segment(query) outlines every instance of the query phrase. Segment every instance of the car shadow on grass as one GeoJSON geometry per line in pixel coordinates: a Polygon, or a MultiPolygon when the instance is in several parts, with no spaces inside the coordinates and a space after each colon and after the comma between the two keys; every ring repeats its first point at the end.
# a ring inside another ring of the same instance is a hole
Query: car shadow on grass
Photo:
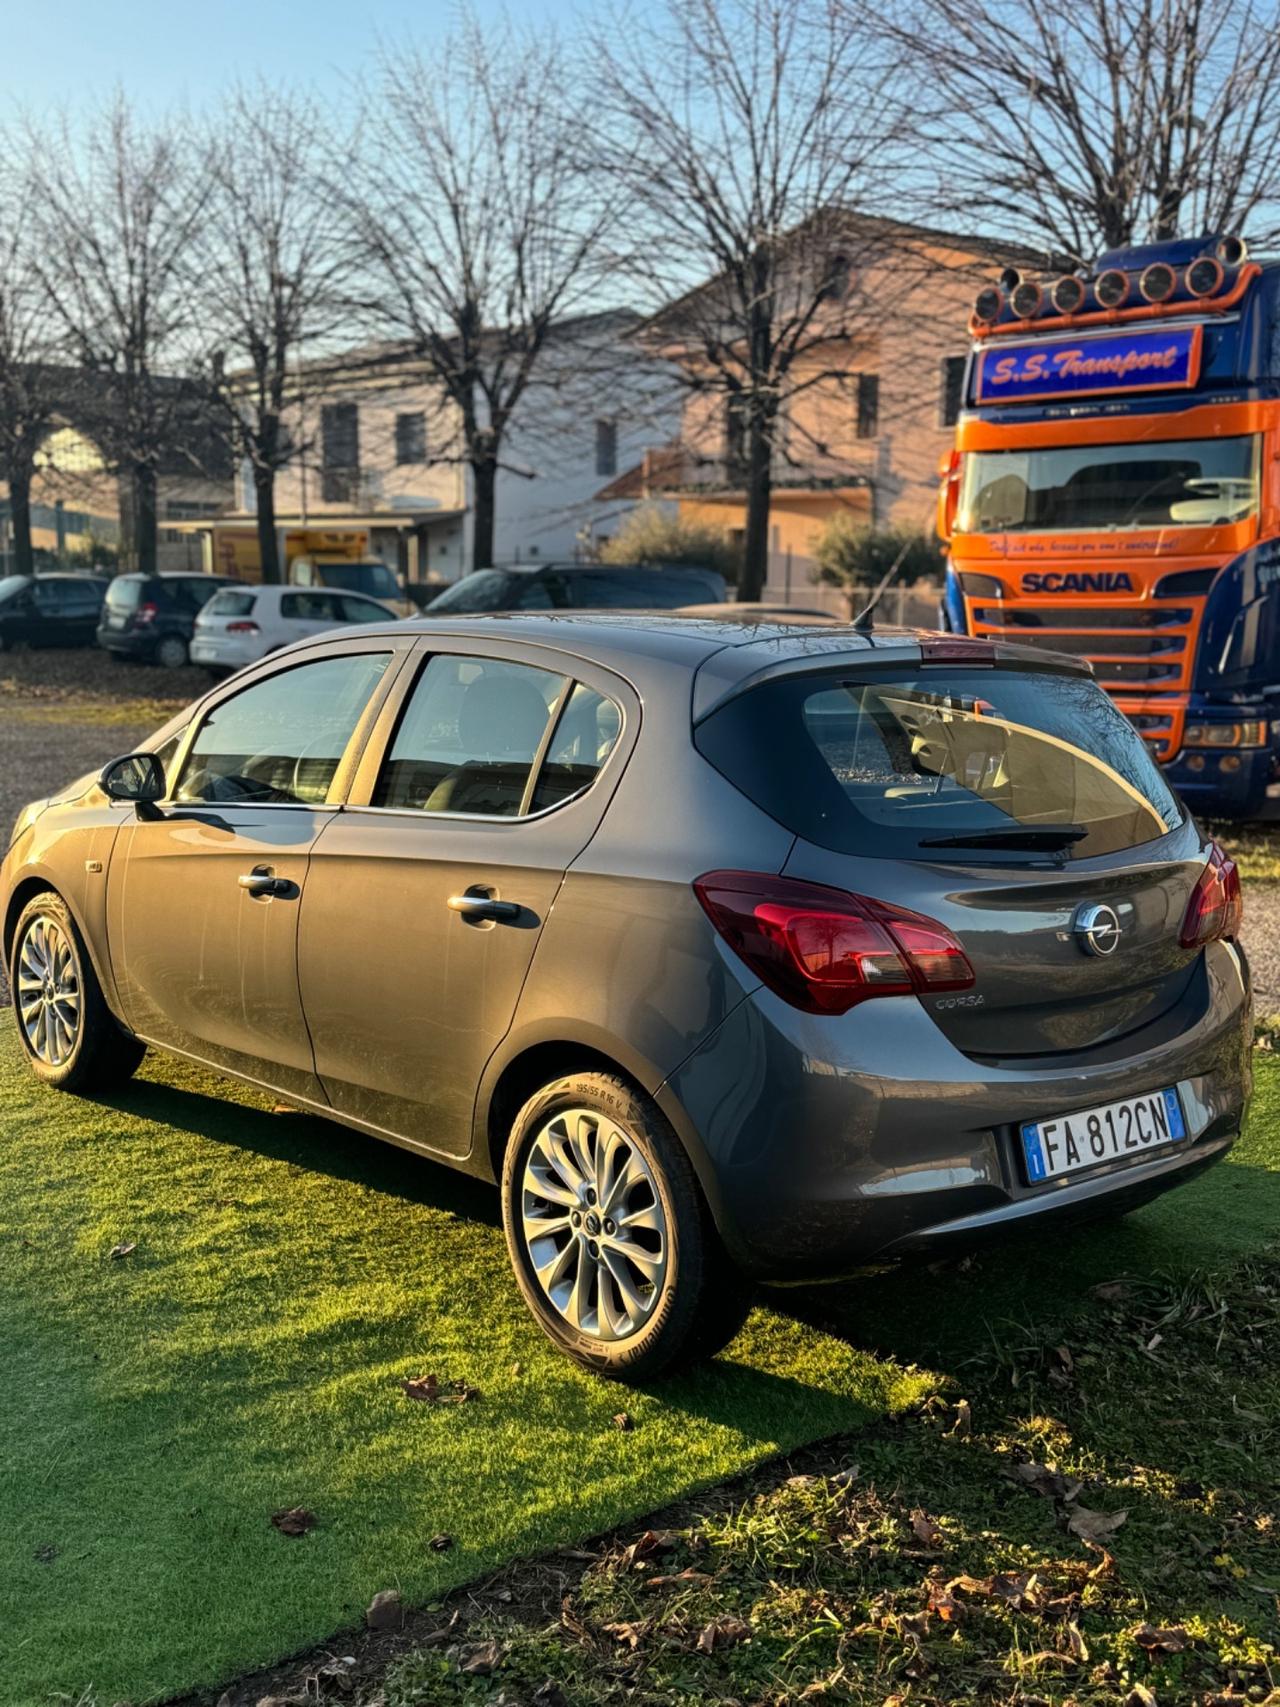
{"type": "MultiPolygon", "coordinates": [[[[1280,1227],[1280,1173],[1231,1158],[1141,1210],[1115,1220],[1013,1235],[960,1258],[935,1263],[909,1262],[827,1284],[763,1288],[760,1300],[777,1314],[840,1339],[857,1353],[960,1375],[967,1364],[997,1349],[1041,1342],[1089,1304],[1091,1289],[1121,1277],[1144,1279],[1215,1268],[1251,1252],[1280,1227]]],[[[146,1078],[106,1101],[118,1110],[189,1132],[211,1142],[231,1145],[495,1230],[502,1225],[498,1197],[493,1185],[315,1115],[285,1110],[270,1112],[260,1093],[230,1085],[226,1097],[146,1078]]],[[[717,1411],[732,1398],[723,1385],[735,1366],[732,1346],[721,1361],[713,1399],[705,1383],[683,1377],[663,1384],[666,1394],[680,1407],[711,1401],[717,1411]]],[[[742,1369],[743,1378],[768,1380],[762,1371],[742,1369]]]]}

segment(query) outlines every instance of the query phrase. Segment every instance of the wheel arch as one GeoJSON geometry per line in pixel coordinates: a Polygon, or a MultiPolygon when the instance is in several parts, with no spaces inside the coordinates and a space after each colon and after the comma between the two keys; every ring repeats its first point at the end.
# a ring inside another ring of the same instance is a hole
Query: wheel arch
{"type": "Polygon", "coordinates": [[[594,1044],[576,1040],[548,1038],[529,1044],[507,1058],[491,1077],[487,1073],[478,1098],[473,1152],[487,1176],[496,1181],[501,1178],[503,1161],[515,1117],[525,1102],[542,1087],[569,1074],[597,1072],[624,1079],[643,1095],[651,1097],[658,1078],[650,1086],[621,1060],[594,1044]]]}
{"type": "Polygon", "coordinates": [[[2,923],[0,941],[5,969],[9,967],[18,920],[24,908],[40,893],[52,893],[65,906],[73,922],[109,1009],[119,1025],[127,1027],[118,1009],[114,980],[109,966],[104,965],[97,946],[78,905],[58,883],[52,873],[37,869],[27,873],[16,883],[9,897],[2,923]]]}

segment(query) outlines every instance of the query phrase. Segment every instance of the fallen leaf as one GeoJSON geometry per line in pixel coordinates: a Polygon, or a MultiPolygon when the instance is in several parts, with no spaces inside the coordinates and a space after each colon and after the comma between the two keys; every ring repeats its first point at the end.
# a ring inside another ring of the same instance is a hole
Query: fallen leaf
{"type": "Polygon", "coordinates": [[[944,1538],[942,1530],[936,1521],[920,1509],[911,1513],[911,1526],[916,1538],[924,1545],[930,1547],[940,1546],[944,1538]]]}
{"type": "Polygon", "coordinates": [[[710,1655],[716,1648],[733,1646],[750,1639],[751,1629],[743,1620],[732,1615],[725,1614],[712,1621],[703,1628],[697,1640],[697,1650],[710,1655]]]}
{"type": "Polygon", "coordinates": [[[1015,1463],[1009,1472],[1013,1479],[1043,1497],[1068,1503],[1076,1498],[1083,1485],[1078,1479],[1065,1477],[1061,1473],[1034,1461],[1015,1463]]]}
{"type": "Polygon", "coordinates": [[[860,1465],[855,1464],[839,1471],[831,1478],[833,1485],[840,1488],[846,1488],[853,1484],[860,1477],[860,1465]]]}
{"type": "Polygon", "coordinates": [[[122,1259],[132,1254],[137,1249],[137,1241],[117,1243],[110,1251],[110,1258],[114,1260],[122,1259]]]}
{"type": "Polygon", "coordinates": [[[1056,1361],[1067,1374],[1074,1373],[1074,1358],[1068,1347],[1064,1345],[1059,1345],[1053,1349],[1053,1356],[1056,1361]]]}
{"type": "Polygon", "coordinates": [[[404,1605],[399,1591],[391,1589],[376,1593],[366,1611],[365,1618],[366,1626],[371,1630],[399,1630],[404,1622],[404,1605]]]}
{"type": "Polygon", "coordinates": [[[568,1707],[567,1699],[558,1683],[552,1680],[547,1680],[535,1689],[531,1698],[532,1707],[568,1707]]]}
{"type": "Polygon", "coordinates": [[[1158,1707],[1157,1699],[1152,1691],[1140,1683],[1136,1683],[1132,1687],[1128,1695],[1125,1699],[1125,1707],[1158,1707]]]}
{"type": "Polygon", "coordinates": [[[478,1390],[461,1381],[453,1381],[442,1384],[434,1373],[422,1377],[401,1379],[400,1385],[410,1399],[420,1402],[436,1404],[460,1404],[476,1399],[480,1396],[478,1390]]]}
{"type": "Polygon", "coordinates": [[[964,1399],[960,1399],[955,1406],[956,1419],[949,1433],[960,1438],[967,1438],[972,1432],[972,1414],[970,1402],[964,1399]]]}
{"type": "Polygon", "coordinates": [[[622,1432],[630,1432],[634,1426],[632,1419],[627,1412],[619,1412],[613,1416],[612,1420],[615,1428],[622,1432]]]}
{"type": "Polygon", "coordinates": [[[649,1619],[634,1621],[620,1621],[604,1625],[604,1631],[633,1650],[637,1648],[640,1642],[647,1633],[653,1621],[649,1619]]]}
{"type": "Polygon", "coordinates": [[[490,1640],[472,1649],[460,1664],[460,1670],[464,1673],[477,1676],[489,1675],[500,1665],[505,1650],[497,1640],[490,1640]]]}
{"type": "Polygon", "coordinates": [[[301,1537],[308,1533],[316,1524],[318,1520],[314,1513],[301,1507],[280,1510],[273,1513],[270,1520],[273,1526],[282,1534],[288,1537],[301,1537]]]}
{"type": "Polygon", "coordinates": [[[1191,1638],[1183,1627],[1156,1627],[1144,1622],[1132,1632],[1133,1639],[1149,1654],[1160,1653],[1177,1654],[1185,1651],[1190,1646],[1191,1638]]]}
{"type": "Polygon", "coordinates": [[[654,1576],[647,1579],[643,1585],[646,1590],[664,1589],[680,1585],[705,1584],[714,1580],[712,1575],[690,1567],[676,1574],[654,1576]]]}
{"type": "Polygon", "coordinates": [[[1129,1284],[1122,1279],[1098,1284],[1091,1289],[1093,1297],[1101,1302],[1116,1303],[1126,1300],[1130,1295],[1131,1289],[1129,1284]]]}
{"type": "Polygon", "coordinates": [[[1038,1584],[1037,1573],[1013,1573],[1007,1572],[994,1575],[991,1580],[991,1592],[993,1597],[1002,1601],[1013,1610],[1020,1610],[1023,1606],[1033,1602],[1038,1584]]]}
{"type": "Polygon", "coordinates": [[[621,1563],[623,1569],[636,1568],[649,1558],[658,1553],[669,1551],[675,1544],[676,1532],[647,1530],[623,1551],[621,1563]]]}
{"type": "Polygon", "coordinates": [[[949,1586],[934,1583],[929,1586],[927,1609],[945,1622],[956,1623],[963,1614],[963,1605],[951,1594],[949,1586]]]}
{"type": "Polygon", "coordinates": [[[1124,1524],[1128,1516],[1127,1508],[1111,1513],[1093,1511],[1083,1507],[1075,1507],[1067,1523],[1068,1532],[1086,1541],[1100,1542],[1124,1524]]]}
{"type": "Polygon", "coordinates": [[[450,1534],[440,1533],[432,1537],[429,1543],[430,1549],[439,1552],[447,1551],[454,1546],[454,1539],[450,1534]]]}
{"type": "Polygon", "coordinates": [[[1089,1649],[1076,1623],[1072,1621],[1066,1625],[1066,1631],[1069,1650],[1073,1658],[1081,1662],[1087,1662],[1089,1658],[1089,1649]]]}

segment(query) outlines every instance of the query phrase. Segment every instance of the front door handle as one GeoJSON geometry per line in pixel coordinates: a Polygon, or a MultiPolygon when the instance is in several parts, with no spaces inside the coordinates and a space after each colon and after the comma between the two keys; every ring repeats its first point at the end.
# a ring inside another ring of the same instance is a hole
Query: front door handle
{"type": "Polygon", "coordinates": [[[237,881],[239,886],[253,896],[266,897],[288,897],[296,892],[296,887],[291,881],[277,877],[268,872],[255,870],[247,873],[240,874],[237,881]]]}
{"type": "Polygon", "coordinates": [[[483,893],[469,892],[448,897],[448,907],[468,920],[511,921],[519,917],[523,909],[516,903],[497,899],[483,893]]]}

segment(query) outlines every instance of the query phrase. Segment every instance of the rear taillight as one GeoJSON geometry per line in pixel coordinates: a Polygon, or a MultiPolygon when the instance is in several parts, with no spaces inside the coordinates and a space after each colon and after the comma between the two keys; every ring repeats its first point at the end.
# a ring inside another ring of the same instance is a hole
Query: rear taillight
{"type": "Polygon", "coordinates": [[[1209,859],[1192,892],[1182,927],[1180,941],[1184,948],[1198,948],[1217,939],[1232,940],[1238,936],[1242,920],[1242,893],[1238,870],[1234,861],[1227,857],[1215,841],[1210,844],[1209,859]]]}
{"type": "Polygon", "coordinates": [[[720,935],[761,980],[792,1004],[809,1012],[840,1014],[869,997],[963,989],[973,985],[975,975],[959,943],[942,925],[918,913],[821,885],[772,875],[737,871],[716,871],[704,875],[694,883],[695,894],[720,935]]]}
{"type": "Polygon", "coordinates": [[[153,602],[144,602],[137,607],[133,619],[135,626],[145,626],[151,624],[158,614],[158,605],[153,602]]]}
{"type": "Polygon", "coordinates": [[[256,621],[250,620],[235,620],[227,623],[225,631],[228,634],[260,634],[260,628],[256,621]]]}

